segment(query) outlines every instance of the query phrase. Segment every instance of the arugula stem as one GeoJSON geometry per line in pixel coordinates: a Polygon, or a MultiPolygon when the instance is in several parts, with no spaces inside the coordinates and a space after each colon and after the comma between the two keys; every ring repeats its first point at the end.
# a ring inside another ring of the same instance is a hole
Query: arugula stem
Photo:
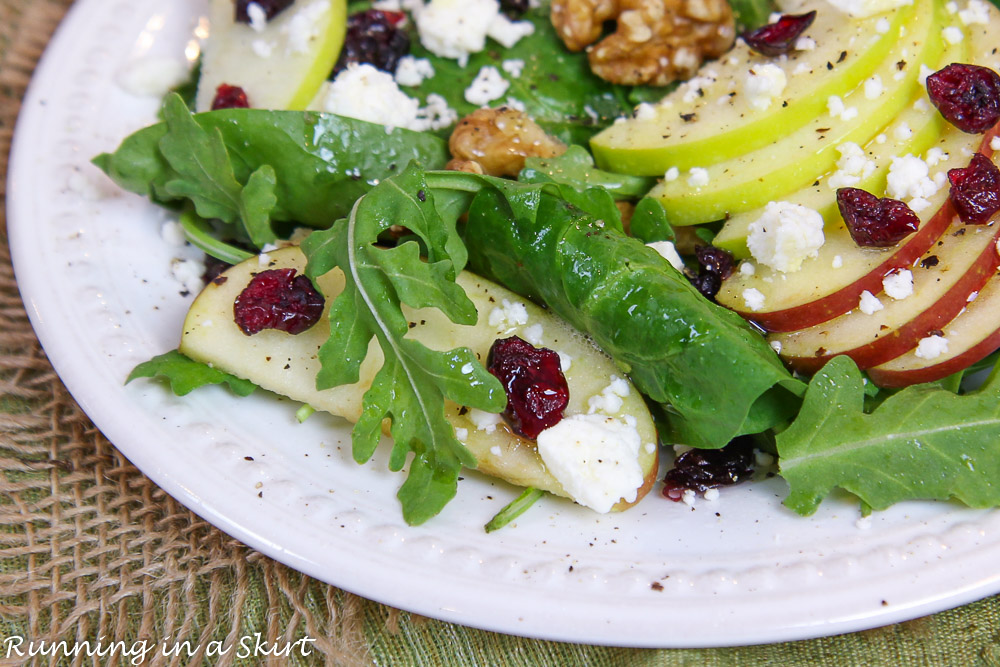
{"type": "Polygon", "coordinates": [[[193,211],[186,211],[181,214],[179,221],[185,233],[186,239],[193,245],[215,258],[230,264],[236,264],[253,256],[251,253],[217,239],[213,235],[213,231],[207,221],[200,217],[193,211]]]}
{"type": "Polygon", "coordinates": [[[304,404],[296,411],[295,416],[298,422],[301,423],[305,422],[310,416],[316,412],[315,408],[307,404],[304,404]]]}
{"type": "Polygon", "coordinates": [[[502,528],[522,514],[544,495],[544,491],[531,487],[527,487],[517,498],[507,505],[499,512],[485,525],[485,531],[489,533],[502,528]]]}

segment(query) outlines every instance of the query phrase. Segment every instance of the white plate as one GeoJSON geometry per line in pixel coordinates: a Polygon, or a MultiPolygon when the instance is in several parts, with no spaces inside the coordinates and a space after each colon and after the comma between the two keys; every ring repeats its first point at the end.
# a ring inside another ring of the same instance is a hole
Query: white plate
{"type": "Polygon", "coordinates": [[[394,494],[402,478],[387,471],[384,457],[360,468],[350,458],[347,425],[317,415],[301,426],[293,421],[294,405],[261,395],[242,400],[214,387],[177,399],[156,382],[122,383],[132,366],[176,345],[188,300],[168,274],[173,251],[158,235],[165,213],[137,197],[120,192],[87,161],[154,117],[157,100],[130,95],[116,82],[126,68],[152,57],[182,58],[203,9],[197,0],[83,0],[75,4],[39,68],[18,124],[8,194],[10,236],[19,282],[33,324],[51,361],[83,409],[130,460],[175,498],[228,533],[292,567],[360,595],[432,617],[507,633],[579,642],[662,647],[760,643],[832,634],[887,624],[958,605],[1000,590],[1000,512],[969,511],[946,503],[909,503],[875,516],[869,529],[858,528],[858,508],[845,501],[827,501],[813,518],[798,518],[779,504],[786,490],[780,478],[723,490],[720,501],[688,507],[651,494],[638,508],[617,516],[600,516],[558,500],[545,500],[509,528],[487,536],[481,526],[517,493],[510,487],[468,474],[457,497],[440,516],[417,529],[404,525],[394,494]]]}

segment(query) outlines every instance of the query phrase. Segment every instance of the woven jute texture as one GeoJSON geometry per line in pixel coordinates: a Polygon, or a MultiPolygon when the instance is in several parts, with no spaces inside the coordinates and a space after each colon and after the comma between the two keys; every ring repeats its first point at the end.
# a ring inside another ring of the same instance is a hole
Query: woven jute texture
{"type": "MultiPolygon", "coordinates": [[[[393,610],[310,579],[267,558],[223,534],[172,500],[115,450],[75,404],[48,363],[33,334],[16,289],[7,246],[5,220],[0,218],[0,499],[0,664],[21,664],[10,642],[67,642],[66,647],[124,642],[111,656],[35,657],[32,664],[140,664],[124,651],[145,640],[155,647],[142,665],[246,664],[521,665],[870,665],[969,664],[1000,665],[1000,600],[993,598],[917,621],[857,634],[789,644],[712,650],[646,651],[559,644],[504,636],[425,619],[393,610]],[[239,657],[240,642],[256,633],[273,649],[308,637],[311,657],[239,657]],[[208,656],[213,641],[216,649],[230,648],[221,656],[208,656]]],[[[70,0],[0,0],[0,192],[5,188],[7,157],[17,111],[34,67],[70,0]]]]}

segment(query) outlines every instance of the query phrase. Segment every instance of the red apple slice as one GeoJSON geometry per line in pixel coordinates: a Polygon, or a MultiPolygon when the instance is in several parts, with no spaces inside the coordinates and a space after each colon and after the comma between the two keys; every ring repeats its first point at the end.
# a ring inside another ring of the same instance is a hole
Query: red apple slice
{"type": "Polygon", "coordinates": [[[858,309],[819,325],[795,332],[772,334],[769,339],[789,365],[802,372],[814,372],[835,355],[847,354],[863,369],[884,363],[916,347],[919,340],[939,330],[965,308],[972,293],[979,291],[1000,265],[1000,256],[996,251],[996,242],[1000,235],[1000,224],[985,226],[964,224],[956,219],[946,233],[912,270],[913,278],[913,294],[898,300],[884,294],[880,295],[883,309],[868,315],[858,309]]]}
{"type": "Polygon", "coordinates": [[[939,380],[962,370],[987,356],[1000,347],[1000,274],[994,274],[963,311],[942,329],[941,334],[947,342],[947,350],[930,359],[917,356],[915,349],[885,363],[869,369],[869,376],[877,385],[885,387],[898,387],[939,380]]]}
{"type": "MultiPolygon", "coordinates": [[[[828,224],[826,241],[816,257],[807,260],[799,272],[785,274],[762,267],[751,276],[736,272],[725,281],[717,297],[718,302],[731,308],[767,331],[778,332],[797,331],[818,325],[850,311],[857,306],[861,294],[866,291],[876,294],[881,291],[882,278],[893,270],[909,267],[933,246],[948,227],[956,213],[947,198],[948,190],[945,186],[930,200],[933,205],[920,215],[922,221],[918,230],[891,249],[861,248],[855,243],[838,215],[836,227],[828,224]],[[764,296],[762,309],[750,310],[742,295],[746,289],[757,289],[764,296]]],[[[937,171],[966,166],[976,138],[949,127],[935,145],[951,157],[935,166],[937,171]]],[[[1000,134],[1000,124],[980,140],[979,152],[992,158],[991,140],[1000,134]]]]}

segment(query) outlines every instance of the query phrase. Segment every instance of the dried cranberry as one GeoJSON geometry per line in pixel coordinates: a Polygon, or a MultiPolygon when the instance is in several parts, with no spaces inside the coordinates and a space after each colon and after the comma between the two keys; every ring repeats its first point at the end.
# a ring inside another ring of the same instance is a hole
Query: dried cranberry
{"type": "Polygon", "coordinates": [[[951,184],[950,198],[961,220],[968,224],[986,224],[1000,208],[1000,171],[992,160],[977,152],[972,158],[968,167],[948,170],[948,178],[951,184]]]}
{"type": "Polygon", "coordinates": [[[701,493],[710,488],[735,484],[749,478],[754,470],[753,439],[749,436],[740,436],[721,449],[711,450],[693,449],[685,452],[676,458],[673,468],[666,473],[663,495],[671,500],[681,501],[685,489],[701,493]]]}
{"type": "Polygon", "coordinates": [[[502,382],[507,396],[508,403],[503,415],[515,432],[528,438],[536,438],[541,431],[554,425],[561,420],[569,399],[568,384],[562,372],[558,354],[549,348],[537,348],[517,336],[496,340],[491,347],[487,361],[487,369],[502,382]]]}
{"type": "Polygon", "coordinates": [[[407,33],[399,27],[405,17],[404,13],[371,9],[353,14],[348,19],[345,39],[339,59],[332,72],[334,76],[351,64],[367,63],[381,70],[394,73],[400,59],[410,52],[410,39],[407,33]]]}
{"type": "Polygon", "coordinates": [[[793,49],[798,38],[812,23],[816,15],[816,10],[807,13],[798,15],[783,15],[775,22],[745,33],[741,36],[752,50],[766,56],[776,57],[788,53],[793,49]]]}
{"type": "Polygon", "coordinates": [[[256,274],[234,302],[234,318],[236,323],[246,335],[253,335],[265,329],[276,329],[292,334],[298,334],[312,327],[322,316],[324,305],[324,298],[313,286],[310,280],[304,275],[296,276],[296,270],[291,268],[267,270],[256,274]]]}
{"type": "Polygon", "coordinates": [[[211,106],[211,110],[234,108],[249,108],[249,104],[247,96],[244,90],[240,87],[227,84],[220,84],[217,88],[216,93],[211,106]]]}
{"type": "Polygon", "coordinates": [[[243,23],[251,23],[247,7],[251,4],[256,4],[262,9],[268,21],[292,4],[295,0],[236,0],[235,7],[235,21],[243,23]]]}
{"type": "Polygon", "coordinates": [[[697,246],[695,250],[695,256],[699,266],[699,271],[697,275],[688,275],[689,279],[699,292],[708,299],[713,300],[720,289],[722,281],[732,274],[735,263],[732,255],[723,249],[712,246],[697,246]]]}
{"type": "Polygon", "coordinates": [[[836,193],[838,206],[842,217],[855,243],[862,247],[890,247],[918,229],[920,218],[903,202],[889,198],[880,198],[866,191],[856,188],[839,188],[836,193]]]}
{"type": "Polygon", "coordinates": [[[995,125],[1000,118],[1000,76],[989,68],[973,65],[953,63],[927,77],[926,84],[931,101],[948,121],[964,132],[976,134],[985,132],[995,125]]]}

